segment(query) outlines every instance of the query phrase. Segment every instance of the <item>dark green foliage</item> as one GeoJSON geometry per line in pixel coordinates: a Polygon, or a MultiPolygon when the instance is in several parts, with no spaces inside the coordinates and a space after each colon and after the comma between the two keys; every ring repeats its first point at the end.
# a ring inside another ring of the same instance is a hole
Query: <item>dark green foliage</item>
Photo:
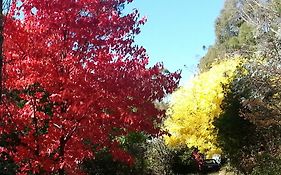
{"type": "Polygon", "coordinates": [[[224,156],[229,159],[232,166],[245,173],[251,171],[254,165],[247,159],[250,159],[252,155],[252,151],[256,147],[259,140],[257,136],[256,128],[253,124],[239,116],[239,112],[241,105],[237,98],[232,94],[230,93],[225,99],[222,106],[224,112],[214,123],[218,131],[218,142],[223,151],[224,156]]]}
{"type": "MultiPolygon", "coordinates": [[[[93,159],[87,160],[86,159],[82,165],[82,169],[84,169],[90,175],[128,175],[135,174],[139,175],[146,174],[146,161],[144,158],[145,149],[144,145],[147,138],[146,134],[135,132],[131,132],[126,136],[118,137],[117,139],[119,142],[121,147],[123,147],[127,152],[133,156],[135,161],[133,165],[129,165],[125,163],[114,159],[109,151],[109,149],[105,148],[101,150],[97,151],[95,151],[95,158],[93,159]]],[[[85,142],[85,144],[91,144],[86,142],[85,142]]]]}
{"type": "Polygon", "coordinates": [[[171,149],[166,146],[161,138],[152,138],[143,140],[144,136],[140,133],[132,133],[124,140],[126,140],[122,145],[126,148],[129,153],[134,156],[135,160],[135,164],[130,166],[118,161],[115,161],[109,152],[107,148],[96,152],[95,159],[87,160],[82,164],[82,168],[91,175],[129,175],[133,174],[138,175],[170,175],[179,174],[194,173],[198,172],[197,166],[195,161],[192,157],[192,149],[186,148],[175,149],[171,149]]]}
{"type": "Polygon", "coordinates": [[[3,133],[0,137],[0,146],[6,148],[11,149],[20,144],[20,141],[19,134],[18,134],[14,132],[10,133],[3,133]]]}
{"type": "Polygon", "coordinates": [[[208,50],[206,55],[203,58],[202,57],[198,66],[200,71],[203,72],[209,70],[212,66],[212,64],[221,59],[223,59],[226,53],[225,52],[224,46],[219,44],[215,44],[212,46],[210,46],[208,50]]]}
{"type": "Polygon", "coordinates": [[[167,147],[162,139],[163,138],[153,138],[149,140],[148,140],[146,145],[145,158],[145,159],[147,163],[146,170],[146,174],[151,175],[165,175],[186,174],[199,172],[195,161],[192,157],[192,150],[194,150],[187,147],[184,147],[172,149],[167,147]]]}
{"type": "Polygon", "coordinates": [[[9,155],[10,154],[8,154],[4,152],[3,151],[0,155],[0,174],[3,175],[15,175],[17,171],[18,166],[15,164],[9,155]]]}
{"type": "Polygon", "coordinates": [[[171,168],[174,174],[182,174],[195,173],[199,171],[195,160],[192,157],[192,150],[194,149],[190,149],[186,147],[185,148],[177,149],[179,150],[174,150],[174,156],[173,156],[171,168]]]}
{"type": "Polygon", "coordinates": [[[145,155],[145,146],[148,136],[143,133],[137,132],[130,132],[124,139],[122,145],[127,152],[132,155],[133,155],[135,161],[133,165],[126,169],[130,169],[130,173],[133,174],[145,174],[147,163],[144,157],[145,155]]]}
{"type": "Polygon", "coordinates": [[[133,174],[133,169],[127,165],[118,161],[114,161],[111,155],[108,151],[107,148],[96,153],[95,158],[96,159],[89,160],[85,160],[82,166],[85,171],[86,172],[90,175],[126,175],[133,174]]]}
{"type": "Polygon", "coordinates": [[[146,141],[147,137],[145,134],[138,132],[131,132],[127,135],[122,137],[118,137],[120,138],[118,139],[122,146],[129,151],[130,151],[132,145],[136,144],[143,143],[146,141]]]}
{"type": "Polygon", "coordinates": [[[243,15],[241,11],[244,6],[243,2],[239,0],[227,0],[219,16],[216,21],[215,28],[216,36],[216,40],[215,44],[208,49],[207,53],[200,61],[198,66],[201,71],[205,71],[211,68],[211,64],[216,62],[222,59],[226,59],[235,55],[248,56],[254,54],[257,50],[257,41],[258,37],[254,36],[255,28],[256,27],[244,20],[243,15]]]}
{"type": "MultiPolygon", "coordinates": [[[[239,28],[238,41],[241,47],[245,47],[246,50],[247,48],[247,47],[251,46],[255,46],[256,44],[256,43],[253,32],[254,31],[253,27],[248,24],[244,22],[239,28]]],[[[249,47],[248,49],[250,49],[249,47]]]]}
{"type": "Polygon", "coordinates": [[[236,55],[241,56],[247,59],[241,72],[237,71],[237,76],[232,85],[232,92],[226,98],[223,105],[224,113],[215,123],[218,130],[218,141],[230,163],[244,173],[250,173],[253,169],[253,174],[276,174],[280,173],[280,161],[281,151],[280,147],[281,143],[281,127],[280,123],[281,111],[281,88],[280,84],[281,78],[281,72],[280,68],[281,60],[281,37],[280,14],[281,4],[280,0],[272,0],[268,1],[258,0],[227,0],[222,11],[216,22],[216,41],[214,45],[209,48],[207,53],[200,61],[199,67],[201,72],[210,69],[213,63],[220,61],[220,59],[227,59],[236,55]]]}
{"type": "Polygon", "coordinates": [[[240,46],[239,39],[237,36],[234,36],[230,38],[229,39],[226,43],[227,44],[225,44],[227,49],[230,49],[237,50],[241,48],[240,46]]]}
{"type": "Polygon", "coordinates": [[[254,169],[253,170],[251,174],[252,175],[280,175],[281,169],[281,161],[280,157],[275,157],[270,154],[266,153],[262,154],[257,156],[258,162],[258,163],[254,169]]]}
{"type": "Polygon", "coordinates": [[[6,92],[6,93],[8,97],[9,97],[11,101],[15,102],[16,104],[19,108],[23,108],[26,102],[26,100],[22,99],[20,96],[20,95],[22,92],[18,90],[12,90],[8,92],[6,92]]]}
{"type": "MultiPolygon", "coordinates": [[[[217,62],[223,59],[227,59],[228,57],[232,57],[235,55],[241,55],[245,57],[247,57],[255,52],[257,48],[256,43],[256,41],[253,34],[253,26],[252,28],[249,24],[240,21],[238,24],[231,24],[233,25],[237,25],[236,28],[235,33],[227,35],[227,37],[222,37],[225,39],[218,40],[213,46],[209,47],[209,48],[206,55],[201,59],[199,64],[198,66],[201,72],[203,72],[210,69],[212,64],[217,62]]],[[[220,14],[224,16],[224,13],[220,14]]],[[[224,26],[220,26],[220,28],[222,27],[224,26]]]]}
{"type": "Polygon", "coordinates": [[[155,175],[168,175],[172,174],[172,172],[171,167],[174,156],[172,149],[168,148],[165,144],[162,138],[153,138],[148,140],[145,146],[146,150],[145,151],[145,159],[147,163],[147,170],[148,174],[155,175]]]}
{"type": "Polygon", "coordinates": [[[238,36],[239,30],[239,28],[243,22],[243,21],[240,17],[238,9],[239,2],[236,0],[226,0],[224,6],[224,8],[222,9],[220,14],[216,21],[215,27],[216,37],[216,42],[219,44],[223,43],[230,39],[231,37],[238,36]]]}

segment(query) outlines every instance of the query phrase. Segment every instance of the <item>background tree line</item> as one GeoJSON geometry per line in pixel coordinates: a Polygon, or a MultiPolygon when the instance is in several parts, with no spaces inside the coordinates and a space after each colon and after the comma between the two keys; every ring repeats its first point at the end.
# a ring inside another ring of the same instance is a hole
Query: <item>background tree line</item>
{"type": "Polygon", "coordinates": [[[204,72],[210,69],[214,63],[219,62],[226,59],[230,59],[234,56],[242,56],[246,61],[242,68],[238,71],[235,79],[231,85],[231,93],[228,94],[223,104],[225,112],[221,118],[216,123],[218,129],[219,141],[225,153],[235,167],[244,173],[263,174],[278,174],[281,168],[280,159],[280,150],[281,93],[281,65],[281,0],[226,0],[224,7],[216,21],[216,41],[214,45],[209,47],[207,53],[201,60],[199,66],[200,71],[204,72]],[[233,117],[238,115],[240,118],[233,117]]]}
{"type": "Polygon", "coordinates": [[[199,71],[192,83],[179,88],[173,95],[168,105],[162,101],[165,95],[173,92],[177,87],[180,76],[178,72],[172,73],[165,70],[161,63],[147,69],[148,59],[145,49],[134,44],[134,38],[140,31],[140,27],[144,22],[137,11],[127,14],[122,13],[125,4],[132,0],[94,1],[86,5],[83,1],[55,1],[43,3],[37,0],[11,1],[11,10],[6,15],[2,9],[1,20],[5,19],[2,42],[4,50],[1,61],[1,97],[0,144],[1,148],[0,161],[0,170],[2,174],[84,174],[185,174],[198,171],[191,155],[192,150],[197,147],[208,156],[219,152],[237,173],[252,174],[278,174],[281,170],[281,134],[281,65],[280,51],[281,43],[281,0],[226,0],[224,7],[216,22],[216,43],[208,48],[207,54],[201,59],[198,67],[199,71]],[[24,19],[20,19],[19,13],[24,13],[24,19]]]}

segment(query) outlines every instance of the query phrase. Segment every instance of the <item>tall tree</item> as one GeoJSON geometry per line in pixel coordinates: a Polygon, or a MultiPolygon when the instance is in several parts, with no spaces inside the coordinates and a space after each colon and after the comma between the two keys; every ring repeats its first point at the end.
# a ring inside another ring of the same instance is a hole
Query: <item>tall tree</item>
{"type": "Polygon", "coordinates": [[[228,91],[228,85],[232,82],[235,75],[235,69],[239,66],[241,59],[236,59],[224,61],[219,64],[215,65],[208,71],[198,75],[190,82],[173,93],[170,105],[168,112],[169,116],[164,123],[166,128],[170,135],[165,137],[165,140],[168,145],[175,148],[185,145],[189,147],[189,148],[196,147],[202,152],[206,154],[209,158],[214,154],[221,153],[221,150],[217,143],[217,132],[215,129],[214,123],[215,119],[219,118],[223,112],[221,106],[223,100],[228,91]]]}
{"type": "MultiPolygon", "coordinates": [[[[217,39],[215,45],[210,48],[207,54],[200,62],[199,66],[203,71],[210,69],[213,63],[221,59],[234,55],[243,55],[247,60],[244,65],[242,70],[234,81],[232,86],[233,100],[226,101],[230,107],[231,112],[233,106],[238,108],[236,115],[240,115],[243,122],[249,122],[257,129],[258,137],[253,133],[252,140],[256,140],[256,144],[248,150],[241,152],[241,147],[248,147],[247,142],[237,142],[239,146],[234,146],[230,138],[227,125],[223,126],[221,131],[227,132],[219,132],[227,139],[222,141],[231,141],[226,143],[232,151],[228,153],[232,158],[230,159],[236,159],[239,165],[234,165],[239,168],[244,167],[240,165],[248,166],[243,160],[248,159],[252,167],[246,171],[251,172],[254,164],[258,166],[260,157],[259,153],[261,148],[263,153],[267,154],[274,159],[269,160],[275,160],[280,151],[280,126],[281,105],[280,101],[281,97],[280,93],[281,89],[280,82],[281,73],[280,64],[281,37],[280,14],[281,5],[280,0],[227,0],[224,7],[217,21],[216,28],[217,39]],[[233,152],[235,149],[236,153],[233,152]]],[[[230,121],[231,117],[226,117],[225,123],[230,121]]],[[[274,174],[271,169],[269,174],[274,174]]],[[[251,139],[248,136],[243,138],[251,139]]],[[[228,109],[226,107],[226,114],[228,109]]]]}
{"type": "Polygon", "coordinates": [[[96,1],[84,0],[78,1],[74,0],[56,1],[26,0],[18,1],[14,0],[11,4],[10,13],[5,17],[4,40],[4,56],[3,78],[4,94],[0,110],[1,122],[0,126],[2,153],[7,152],[19,167],[18,173],[41,173],[78,174],[82,172],[79,166],[85,158],[93,158],[95,151],[107,148],[114,158],[132,164],[132,157],[124,152],[119,146],[117,137],[128,134],[133,131],[155,135],[159,133],[159,129],[154,124],[161,121],[164,111],[158,111],[153,102],[161,99],[176,88],[180,77],[179,73],[166,73],[161,63],[148,68],[148,57],[144,48],[134,44],[134,36],[140,33],[140,25],[144,24],[145,19],[139,19],[139,14],[136,10],[128,14],[122,13],[122,7],[133,0],[100,0],[96,1]]]}

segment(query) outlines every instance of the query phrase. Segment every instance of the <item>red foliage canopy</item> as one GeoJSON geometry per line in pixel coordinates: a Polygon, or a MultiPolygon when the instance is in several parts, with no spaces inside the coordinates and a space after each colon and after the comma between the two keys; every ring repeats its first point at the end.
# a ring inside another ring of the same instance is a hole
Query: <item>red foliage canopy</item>
{"type": "Polygon", "coordinates": [[[86,158],[94,157],[93,144],[97,150],[106,147],[110,149],[113,156],[117,159],[130,162],[131,157],[120,150],[118,143],[114,138],[132,131],[140,131],[156,135],[160,130],[153,124],[160,121],[163,113],[155,108],[154,101],[162,99],[167,93],[171,93],[177,86],[180,77],[179,73],[165,73],[162,63],[148,68],[148,58],[145,49],[134,44],[134,36],[140,32],[139,28],[146,20],[140,19],[137,11],[127,14],[122,14],[122,7],[133,0],[54,0],[50,1],[34,0],[23,0],[19,2],[13,1],[9,14],[5,17],[4,40],[4,59],[3,78],[4,92],[0,112],[0,133],[6,144],[0,150],[7,152],[20,167],[19,173],[34,172],[60,172],[64,171],[70,174],[78,174],[78,165],[86,158]]]}

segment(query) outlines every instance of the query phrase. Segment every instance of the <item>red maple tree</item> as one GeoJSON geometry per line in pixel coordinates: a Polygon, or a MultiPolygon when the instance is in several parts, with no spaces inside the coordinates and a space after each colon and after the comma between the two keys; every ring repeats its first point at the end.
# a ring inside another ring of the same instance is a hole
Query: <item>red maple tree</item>
{"type": "Polygon", "coordinates": [[[136,10],[128,14],[122,13],[122,7],[132,0],[32,0],[13,0],[9,12],[4,18],[5,24],[4,30],[3,89],[0,113],[1,152],[8,154],[19,167],[18,174],[22,174],[30,172],[39,174],[44,173],[56,172],[60,174],[80,174],[79,165],[87,158],[93,158],[95,150],[108,148],[115,159],[130,163],[133,159],[120,148],[116,137],[133,132],[143,132],[154,135],[159,133],[159,128],[155,127],[155,123],[160,122],[164,112],[155,108],[154,102],[161,99],[177,87],[180,76],[178,72],[172,73],[164,71],[163,64],[157,64],[152,67],[148,67],[148,57],[144,48],[134,44],[134,38],[140,31],[140,25],[144,24],[145,20],[139,18],[139,14],[136,10]]]}

